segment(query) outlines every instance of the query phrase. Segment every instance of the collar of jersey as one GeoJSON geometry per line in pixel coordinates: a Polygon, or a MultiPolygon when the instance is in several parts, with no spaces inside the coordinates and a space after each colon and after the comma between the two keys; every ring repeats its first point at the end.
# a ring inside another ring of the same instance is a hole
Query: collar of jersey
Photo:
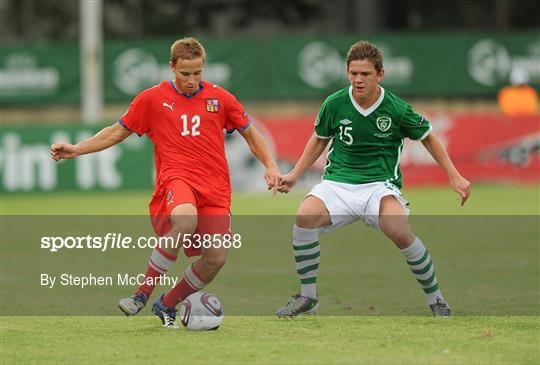
{"type": "Polygon", "coordinates": [[[203,84],[204,83],[200,82],[199,87],[194,93],[190,94],[183,93],[178,90],[175,85],[173,80],[170,80],[170,83],[173,89],[180,95],[190,98],[194,96],[198,93],[203,89],[203,84]]]}
{"type": "Polygon", "coordinates": [[[381,93],[379,97],[372,106],[371,106],[367,109],[363,109],[355,100],[352,93],[352,86],[350,86],[349,89],[349,95],[352,103],[355,108],[359,113],[365,117],[366,117],[374,111],[382,102],[384,98],[385,92],[384,87],[383,89],[380,85],[379,88],[381,89],[381,93]]]}

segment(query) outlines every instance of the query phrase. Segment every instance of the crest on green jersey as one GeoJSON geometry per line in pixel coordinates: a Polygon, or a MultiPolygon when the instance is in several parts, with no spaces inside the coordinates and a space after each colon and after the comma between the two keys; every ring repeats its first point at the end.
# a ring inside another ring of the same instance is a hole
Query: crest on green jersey
{"type": "Polygon", "coordinates": [[[388,130],[390,128],[391,124],[391,118],[389,117],[378,117],[376,120],[376,124],[380,131],[384,132],[388,130]]]}

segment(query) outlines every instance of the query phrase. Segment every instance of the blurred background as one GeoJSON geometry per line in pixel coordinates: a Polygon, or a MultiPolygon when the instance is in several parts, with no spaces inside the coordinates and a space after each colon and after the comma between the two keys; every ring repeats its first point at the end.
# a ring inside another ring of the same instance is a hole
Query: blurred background
{"type": "MultiPolygon", "coordinates": [[[[1,170],[0,185],[3,193],[39,192],[147,190],[153,185],[153,148],[149,139],[134,136],[112,149],[66,162],[52,163],[48,146],[57,141],[77,142],[94,134],[102,127],[117,122],[137,93],[171,77],[168,62],[170,44],[180,37],[194,36],[200,39],[209,53],[204,77],[234,93],[267,138],[284,174],[296,162],[313,130],[313,121],[321,104],[329,94],[348,85],[345,58],[350,45],[363,38],[374,43],[383,51],[386,75],[382,85],[406,100],[429,119],[461,172],[474,183],[539,184],[540,174],[540,127],[538,109],[538,94],[540,79],[540,2],[535,0],[455,0],[447,3],[424,0],[273,0],[213,1],[165,0],[0,0],[1,50],[0,54],[1,170]]],[[[239,135],[225,137],[235,192],[264,190],[261,168],[239,135]]],[[[446,184],[446,178],[419,143],[407,143],[401,164],[406,187],[446,184]]],[[[323,160],[303,179],[303,190],[319,181],[323,160]]]]}

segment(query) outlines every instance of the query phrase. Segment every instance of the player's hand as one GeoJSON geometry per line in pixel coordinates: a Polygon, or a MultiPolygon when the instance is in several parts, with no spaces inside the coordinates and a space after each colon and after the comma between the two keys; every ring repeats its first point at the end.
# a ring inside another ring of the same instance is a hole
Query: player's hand
{"type": "Polygon", "coordinates": [[[287,174],[281,177],[279,185],[277,188],[277,191],[283,193],[288,193],[297,182],[297,178],[294,174],[290,173],[287,174]]]}
{"type": "Polygon", "coordinates": [[[460,195],[461,199],[461,206],[463,206],[469,197],[470,195],[471,187],[471,183],[459,174],[458,176],[450,178],[450,185],[454,191],[458,193],[460,195]]]}
{"type": "Polygon", "coordinates": [[[276,195],[278,185],[280,180],[281,174],[279,170],[276,166],[271,167],[266,169],[264,177],[267,184],[268,190],[272,190],[273,195],[276,195]]]}
{"type": "Polygon", "coordinates": [[[58,161],[64,159],[71,159],[78,156],[75,145],[74,145],[67,143],[56,143],[51,146],[50,150],[51,156],[53,160],[58,161]]]}

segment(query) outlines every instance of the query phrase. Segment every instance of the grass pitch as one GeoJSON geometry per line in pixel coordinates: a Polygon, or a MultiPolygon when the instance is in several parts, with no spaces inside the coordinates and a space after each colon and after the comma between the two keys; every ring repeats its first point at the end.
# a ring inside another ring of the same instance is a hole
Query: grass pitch
{"type": "MultiPolygon", "coordinates": [[[[470,199],[462,208],[459,204],[459,196],[448,188],[434,187],[403,189],[404,196],[411,204],[411,214],[422,215],[540,215],[540,188],[536,185],[479,185],[473,187],[470,199]]],[[[3,194],[1,202],[1,211],[3,215],[42,215],[46,214],[61,215],[87,215],[91,214],[106,215],[122,214],[120,215],[148,215],[148,204],[151,198],[151,191],[125,191],[123,192],[85,192],[55,193],[3,194]]],[[[269,193],[251,194],[233,194],[232,215],[294,215],[304,195],[297,191],[292,193],[273,196],[269,193]]]]}
{"type": "Polygon", "coordinates": [[[455,364],[538,364],[538,318],[510,317],[457,317],[449,320],[424,317],[319,317],[311,316],[288,321],[270,317],[226,317],[222,328],[214,332],[191,332],[158,328],[155,318],[147,317],[126,318],[116,317],[2,317],[3,339],[2,364],[156,364],[161,363],[204,364],[455,364]]]}
{"type": "MultiPolygon", "coordinates": [[[[322,307],[321,315],[280,321],[271,314],[297,288],[287,237],[291,234],[289,224],[280,232],[272,231],[264,245],[247,247],[232,255],[218,282],[208,289],[224,301],[226,315],[224,324],[218,331],[199,333],[161,328],[157,319],[149,315],[126,318],[117,313],[111,301],[111,315],[75,316],[32,315],[44,307],[51,308],[55,295],[68,303],[70,315],[101,302],[125,295],[126,288],[94,289],[53,293],[32,283],[26,277],[10,275],[18,268],[33,275],[47,265],[21,242],[11,246],[2,239],[2,273],[1,364],[124,364],[175,363],[200,364],[539,364],[540,360],[538,345],[540,340],[538,255],[540,238],[538,232],[539,191],[537,186],[478,186],[465,207],[459,207],[457,196],[447,189],[431,188],[405,190],[405,196],[411,203],[412,220],[432,253],[443,292],[459,315],[453,319],[434,319],[429,316],[422,294],[395,249],[378,233],[357,224],[323,237],[319,281],[322,307]],[[15,302],[24,304],[21,314],[14,315],[11,305],[15,302]]],[[[117,193],[14,194],[2,196],[2,215],[61,215],[146,214],[150,192],[123,192],[117,193]]],[[[284,222],[291,221],[302,194],[273,197],[264,195],[236,195],[233,199],[233,215],[284,215],[284,222]]],[[[98,259],[73,256],[71,264],[88,270],[106,268],[107,262],[141,271],[149,254],[118,252],[98,259]]],[[[183,260],[175,267],[179,270],[186,264],[183,260]]]]}

